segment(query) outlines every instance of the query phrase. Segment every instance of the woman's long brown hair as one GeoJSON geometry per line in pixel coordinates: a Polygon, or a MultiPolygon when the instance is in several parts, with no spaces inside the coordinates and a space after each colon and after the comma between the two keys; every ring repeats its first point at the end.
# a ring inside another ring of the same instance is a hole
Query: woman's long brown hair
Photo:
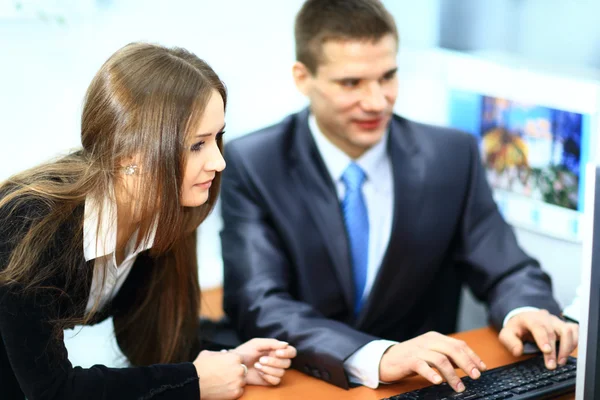
{"type": "MultiPolygon", "coordinates": [[[[87,198],[95,200],[102,215],[102,200],[122,177],[122,162],[136,155],[141,161],[142,172],[137,188],[134,214],[138,231],[137,244],[144,240],[158,221],[155,239],[150,254],[154,264],[146,290],[129,313],[114,318],[115,330],[122,350],[132,364],[143,365],[184,361],[190,358],[190,346],[197,332],[200,291],[198,280],[195,230],[211,211],[217,199],[220,183],[220,173],[216,174],[207,202],[200,207],[188,208],[180,206],[180,194],[186,160],[187,135],[198,125],[211,94],[218,91],[226,105],[226,89],[216,74],[205,62],[186,50],[133,42],[112,55],[93,78],[85,98],[81,126],[82,149],[61,158],[16,175],[0,185],[0,211],[9,216],[31,204],[40,204],[45,211],[29,215],[29,224],[14,246],[7,265],[0,269],[0,284],[14,284],[28,291],[47,289],[48,282],[64,282],[65,287],[51,287],[63,296],[83,288],[91,282],[81,278],[83,220],[79,221],[69,240],[61,239],[59,255],[41,267],[38,262],[56,242],[56,237],[77,208],[82,207],[87,198]]],[[[92,310],[83,315],[62,315],[55,322],[58,338],[63,327],[89,323],[99,309],[97,300],[92,310]]],[[[85,302],[73,307],[79,312],[85,309],[85,302]]],[[[221,138],[217,144],[222,149],[221,138]]]]}

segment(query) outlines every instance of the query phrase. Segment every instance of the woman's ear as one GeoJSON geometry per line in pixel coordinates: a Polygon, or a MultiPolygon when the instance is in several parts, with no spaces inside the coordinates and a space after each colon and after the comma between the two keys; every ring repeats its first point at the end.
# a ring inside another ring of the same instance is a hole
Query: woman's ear
{"type": "Polygon", "coordinates": [[[123,175],[130,176],[139,174],[143,169],[141,165],[141,157],[138,153],[134,155],[125,157],[120,159],[117,164],[117,175],[123,175]]]}
{"type": "Polygon", "coordinates": [[[139,179],[143,172],[143,168],[140,162],[141,158],[139,154],[136,155],[125,157],[121,159],[117,162],[115,177],[115,191],[118,197],[122,200],[126,200],[131,201],[135,199],[135,194],[140,183],[139,179]]]}

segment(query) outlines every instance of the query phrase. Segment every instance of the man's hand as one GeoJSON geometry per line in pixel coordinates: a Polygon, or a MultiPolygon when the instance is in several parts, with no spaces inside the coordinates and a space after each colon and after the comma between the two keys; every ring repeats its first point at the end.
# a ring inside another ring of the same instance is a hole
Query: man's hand
{"type": "Polygon", "coordinates": [[[545,364],[548,369],[555,369],[558,361],[558,365],[566,365],[568,355],[577,347],[578,341],[578,325],[566,322],[544,310],[528,311],[520,313],[509,319],[499,335],[499,339],[508,350],[515,356],[520,356],[523,352],[523,341],[533,340],[544,354],[545,364]],[[557,355],[556,340],[560,340],[560,347],[557,355]]]}
{"type": "Polygon", "coordinates": [[[430,332],[409,340],[392,346],[384,354],[379,365],[380,380],[384,382],[393,382],[412,375],[418,374],[435,384],[441,384],[444,378],[455,391],[460,392],[465,391],[465,386],[457,375],[455,369],[455,365],[462,369],[467,375],[474,379],[478,379],[483,371],[487,368],[478,355],[462,341],[434,332],[430,332]],[[439,373],[433,369],[437,369],[439,373]]]}
{"type": "Polygon", "coordinates": [[[247,383],[251,385],[278,385],[285,373],[285,370],[291,366],[291,359],[295,357],[297,353],[296,349],[285,342],[282,342],[275,339],[267,339],[257,338],[244,343],[231,351],[242,357],[242,363],[248,367],[247,383]]]}

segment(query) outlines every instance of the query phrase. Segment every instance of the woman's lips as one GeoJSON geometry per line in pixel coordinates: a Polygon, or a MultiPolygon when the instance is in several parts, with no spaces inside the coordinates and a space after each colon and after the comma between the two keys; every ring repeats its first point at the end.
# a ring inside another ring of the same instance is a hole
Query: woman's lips
{"type": "Polygon", "coordinates": [[[194,185],[195,186],[199,187],[203,189],[209,189],[211,186],[213,181],[211,178],[211,180],[201,183],[194,185]]]}

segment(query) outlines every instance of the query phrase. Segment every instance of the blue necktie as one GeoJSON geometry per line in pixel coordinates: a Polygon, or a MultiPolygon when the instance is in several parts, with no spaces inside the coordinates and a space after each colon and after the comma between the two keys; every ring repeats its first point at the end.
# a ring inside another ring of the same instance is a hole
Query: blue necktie
{"type": "Polygon", "coordinates": [[[358,314],[362,305],[362,298],[366,282],[368,261],[369,235],[369,223],[367,209],[362,190],[362,186],[366,177],[364,172],[356,163],[350,163],[342,176],[342,180],[346,187],[346,192],[341,205],[350,246],[355,287],[355,314],[358,314]]]}

